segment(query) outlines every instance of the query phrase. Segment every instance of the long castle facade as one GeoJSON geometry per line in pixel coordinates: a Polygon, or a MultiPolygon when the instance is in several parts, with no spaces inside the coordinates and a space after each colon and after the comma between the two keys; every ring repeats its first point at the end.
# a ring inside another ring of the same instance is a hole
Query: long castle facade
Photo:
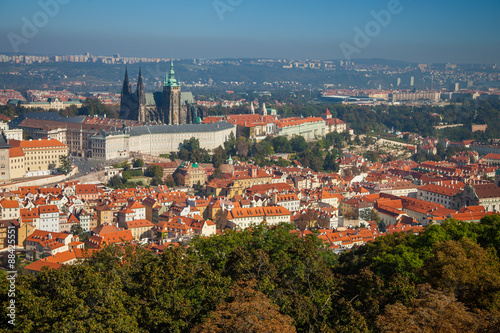
{"type": "Polygon", "coordinates": [[[127,68],[126,68],[121,95],[120,118],[145,122],[154,122],[169,125],[176,125],[200,123],[201,119],[198,115],[198,111],[195,105],[193,95],[189,92],[181,92],[181,86],[175,77],[173,62],[171,61],[170,70],[166,73],[162,92],[148,93],[145,92],[141,69],[139,69],[139,73],[136,92],[132,92],[131,85],[129,81],[127,68]]]}

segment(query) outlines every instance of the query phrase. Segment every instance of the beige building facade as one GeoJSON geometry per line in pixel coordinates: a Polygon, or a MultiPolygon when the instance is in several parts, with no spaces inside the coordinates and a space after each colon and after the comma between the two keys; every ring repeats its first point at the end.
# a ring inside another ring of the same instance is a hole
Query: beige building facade
{"type": "MultiPolygon", "coordinates": [[[[10,140],[9,143],[13,148],[20,148],[24,156],[24,172],[30,172],[50,170],[51,166],[60,167],[60,156],[67,156],[69,152],[68,146],[55,139],[39,139],[37,140],[25,140],[21,141],[17,140],[10,140]]],[[[21,164],[23,159],[18,153],[13,155],[12,159],[13,159],[14,166],[21,166],[21,164]]],[[[22,168],[15,168],[16,175],[22,174],[22,168]]],[[[9,160],[10,156],[7,156],[7,160],[9,160]]],[[[0,157],[0,163],[1,161],[1,155],[0,157]]]]}

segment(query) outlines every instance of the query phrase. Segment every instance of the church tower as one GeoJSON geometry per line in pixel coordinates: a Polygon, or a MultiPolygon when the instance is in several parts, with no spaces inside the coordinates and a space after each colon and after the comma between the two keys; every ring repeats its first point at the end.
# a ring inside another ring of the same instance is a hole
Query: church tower
{"type": "Polygon", "coordinates": [[[128,70],[126,66],[125,76],[124,79],[121,93],[120,110],[120,118],[123,119],[129,119],[130,113],[130,105],[132,101],[131,90],[130,84],[128,76],[128,70]]]}
{"type": "Polygon", "coordinates": [[[262,115],[265,116],[269,115],[268,114],[267,109],[265,103],[263,103],[262,111],[262,115]]]}
{"type": "Polygon", "coordinates": [[[181,101],[181,87],[175,78],[175,74],[174,70],[173,61],[171,61],[170,70],[166,75],[163,87],[162,108],[162,120],[165,124],[172,125],[177,125],[181,123],[180,115],[181,101]]]}
{"type": "Polygon", "coordinates": [[[138,104],[138,121],[144,122],[147,120],[146,117],[146,97],[144,89],[144,84],[142,79],[141,68],[139,68],[139,72],[137,84],[137,88],[136,92],[138,104]]]}

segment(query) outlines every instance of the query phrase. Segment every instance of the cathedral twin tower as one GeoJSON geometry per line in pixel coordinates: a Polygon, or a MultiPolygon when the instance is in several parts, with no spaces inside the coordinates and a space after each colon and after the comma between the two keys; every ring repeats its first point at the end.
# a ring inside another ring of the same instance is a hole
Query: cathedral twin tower
{"type": "Polygon", "coordinates": [[[191,93],[182,93],[180,84],[176,81],[173,62],[171,62],[170,69],[165,78],[162,92],[150,93],[145,93],[141,70],[139,68],[139,73],[136,92],[132,93],[127,70],[126,68],[121,97],[120,118],[145,122],[155,122],[170,125],[188,124],[200,119],[197,116],[197,111],[193,104],[195,103],[191,93]]]}

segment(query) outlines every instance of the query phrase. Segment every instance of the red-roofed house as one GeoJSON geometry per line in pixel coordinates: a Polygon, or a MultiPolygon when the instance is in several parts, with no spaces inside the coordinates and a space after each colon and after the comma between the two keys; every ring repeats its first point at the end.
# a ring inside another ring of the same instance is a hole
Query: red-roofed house
{"type": "Polygon", "coordinates": [[[114,244],[120,244],[133,241],[134,239],[130,230],[122,230],[120,231],[112,232],[101,235],[97,234],[93,235],[86,243],[90,248],[100,249],[107,245],[114,244]]]}
{"type": "Polygon", "coordinates": [[[399,232],[418,234],[425,232],[424,231],[424,227],[420,225],[416,226],[400,223],[399,222],[395,224],[387,226],[386,231],[387,233],[391,234],[399,232]]]}
{"type": "Polygon", "coordinates": [[[20,209],[19,204],[17,200],[12,200],[2,199],[0,202],[0,218],[1,220],[12,219],[16,219],[20,217],[20,209]]]}
{"type": "Polygon", "coordinates": [[[135,218],[135,213],[133,210],[127,208],[125,209],[119,210],[117,215],[118,219],[118,226],[121,228],[125,228],[127,222],[133,221],[135,218]]]}
{"type": "Polygon", "coordinates": [[[493,183],[487,183],[483,184],[470,184],[466,185],[462,194],[460,198],[460,202],[461,206],[483,206],[487,212],[490,211],[496,212],[500,211],[500,188],[493,183]]]}
{"type": "Polygon", "coordinates": [[[421,200],[407,197],[400,197],[401,202],[403,207],[402,209],[408,216],[413,218],[420,223],[425,226],[429,223],[429,221],[437,217],[445,217],[451,214],[456,213],[456,210],[447,209],[442,205],[421,200]]]}
{"type": "MultiPolygon", "coordinates": [[[[327,118],[325,121],[326,129],[325,134],[331,133],[332,132],[343,133],[347,131],[347,124],[343,121],[337,118],[327,118]]],[[[331,113],[330,116],[331,117],[331,113]]]]}
{"type": "Polygon", "coordinates": [[[43,230],[53,232],[59,232],[59,208],[55,205],[45,205],[43,206],[39,206],[40,222],[40,230],[43,230]]]}
{"type": "Polygon", "coordinates": [[[182,237],[190,237],[194,235],[192,227],[185,222],[192,218],[186,217],[177,216],[165,221],[161,221],[152,228],[152,230],[156,239],[170,239],[182,237]]]}
{"type": "Polygon", "coordinates": [[[195,218],[192,218],[186,222],[192,229],[195,235],[206,236],[211,236],[216,234],[216,225],[213,221],[209,220],[205,220],[200,217],[202,216],[195,216],[195,218]]]}
{"type": "Polygon", "coordinates": [[[113,221],[113,212],[111,208],[107,205],[105,204],[103,205],[97,205],[95,209],[97,217],[97,225],[108,224],[112,223],[113,221]]]}
{"type": "Polygon", "coordinates": [[[271,203],[274,205],[281,206],[287,209],[291,212],[298,211],[300,208],[300,200],[297,195],[293,193],[291,194],[279,194],[275,193],[272,197],[271,203]]]}
{"type": "Polygon", "coordinates": [[[269,225],[276,225],[283,222],[288,224],[290,221],[290,211],[284,207],[278,206],[269,206],[267,207],[236,208],[228,212],[228,226],[234,229],[244,229],[264,222],[269,225]]]}
{"type": "Polygon", "coordinates": [[[134,218],[137,219],[146,219],[146,207],[139,202],[137,201],[129,201],[127,208],[130,209],[135,212],[134,218]]]}
{"type": "Polygon", "coordinates": [[[489,153],[482,158],[482,162],[489,165],[496,165],[496,166],[500,165],[500,154],[489,153]]]}
{"type": "Polygon", "coordinates": [[[440,204],[449,209],[460,209],[460,203],[457,197],[463,190],[465,184],[461,182],[456,182],[458,183],[439,185],[433,184],[429,184],[419,187],[417,191],[417,198],[426,201],[440,204]]]}
{"type": "MultiPolygon", "coordinates": [[[[90,249],[86,250],[82,248],[72,248],[67,251],[61,252],[55,254],[36,261],[25,267],[27,270],[33,273],[37,273],[41,270],[39,268],[47,267],[52,268],[56,268],[63,267],[60,265],[73,265],[81,262],[91,257],[96,250],[94,249],[90,249]]],[[[80,242],[82,246],[84,244],[80,242]]]]}
{"type": "Polygon", "coordinates": [[[69,244],[72,242],[78,241],[78,236],[74,236],[68,233],[62,233],[52,232],[40,230],[35,230],[26,240],[25,245],[26,251],[27,249],[26,257],[28,260],[32,260],[57,253],[62,252],[69,250],[69,244]]]}
{"type": "Polygon", "coordinates": [[[135,220],[124,223],[123,226],[126,230],[130,230],[134,239],[138,240],[136,239],[150,238],[152,237],[152,233],[151,229],[155,226],[154,225],[153,223],[145,219],[135,219],[135,220]]]}
{"type": "Polygon", "coordinates": [[[96,185],[85,185],[79,184],[75,185],[75,196],[81,200],[95,200],[99,198],[99,193],[96,187],[96,185]]]}
{"type": "Polygon", "coordinates": [[[72,227],[76,225],[80,225],[80,221],[79,220],[75,215],[71,214],[68,216],[65,215],[67,214],[61,214],[66,217],[64,221],[60,218],[60,222],[59,226],[60,232],[70,232],[72,227]]]}
{"type": "Polygon", "coordinates": [[[62,265],[57,263],[51,262],[47,262],[42,260],[38,260],[24,267],[30,273],[35,275],[36,277],[44,268],[47,269],[58,269],[64,266],[62,265]]]}

